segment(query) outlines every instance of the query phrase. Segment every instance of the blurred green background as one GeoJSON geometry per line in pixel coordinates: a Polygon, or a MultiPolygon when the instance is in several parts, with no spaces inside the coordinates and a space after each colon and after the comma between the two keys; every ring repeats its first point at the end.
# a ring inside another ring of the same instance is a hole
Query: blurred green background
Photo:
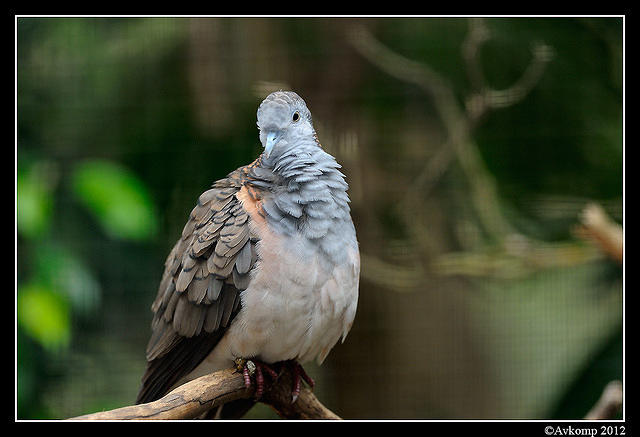
{"type": "MultiPolygon", "coordinates": [[[[168,254],[199,194],[230,171],[253,160],[261,151],[255,124],[256,109],[262,98],[275,89],[293,89],[307,100],[321,143],[342,164],[349,183],[353,217],[363,255],[358,314],[348,339],[332,351],[323,366],[307,365],[307,370],[318,382],[315,392],[328,407],[347,419],[498,419],[581,418],[593,406],[608,381],[622,378],[622,268],[574,232],[586,203],[596,201],[621,225],[623,212],[622,18],[135,18],[17,18],[17,341],[16,398],[18,419],[64,418],[133,404],[145,365],[144,351],[150,331],[150,307],[168,254]]],[[[248,417],[277,418],[271,410],[259,404],[248,417]]]]}

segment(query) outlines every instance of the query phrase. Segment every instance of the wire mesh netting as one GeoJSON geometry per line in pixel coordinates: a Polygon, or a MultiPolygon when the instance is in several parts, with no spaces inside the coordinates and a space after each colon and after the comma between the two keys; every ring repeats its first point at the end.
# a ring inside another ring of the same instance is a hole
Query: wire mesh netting
{"type": "MultiPolygon", "coordinates": [[[[231,171],[252,161],[261,151],[255,121],[257,105],[271,90],[293,89],[306,99],[322,146],[341,163],[347,178],[362,260],[358,313],[350,335],[330,353],[324,364],[304,366],[317,382],[315,394],[341,417],[359,419],[492,419],[580,418],[592,407],[608,381],[622,378],[622,267],[580,232],[582,212],[587,203],[598,202],[610,220],[621,224],[623,212],[622,18],[613,18],[65,18],[18,17],[17,28],[17,418],[64,418],[133,404],[145,365],[145,347],[150,333],[151,307],[167,257],[200,193],[231,171]]],[[[277,418],[271,410],[259,404],[247,417],[277,418]]]]}

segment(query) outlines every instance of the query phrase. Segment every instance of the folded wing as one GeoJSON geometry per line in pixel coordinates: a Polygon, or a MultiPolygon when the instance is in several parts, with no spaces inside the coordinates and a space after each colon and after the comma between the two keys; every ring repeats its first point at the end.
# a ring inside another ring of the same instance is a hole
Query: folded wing
{"type": "Polygon", "coordinates": [[[201,195],[183,230],[182,235],[169,254],[156,298],[152,305],[153,316],[151,337],[146,352],[148,364],[137,399],[137,403],[145,403],[158,399],[168,392],[174,384],[196,367],[211,351],[222,337],[240,308],[240,292],[248,287],[250,280],[250,272],[256,261],[255,245],[257,238],[251,234],[249,227],[250,216],[236,196],[242,185],[247,168],[241,168],[224,179],[215,183],[212,188],[201,195]]]}

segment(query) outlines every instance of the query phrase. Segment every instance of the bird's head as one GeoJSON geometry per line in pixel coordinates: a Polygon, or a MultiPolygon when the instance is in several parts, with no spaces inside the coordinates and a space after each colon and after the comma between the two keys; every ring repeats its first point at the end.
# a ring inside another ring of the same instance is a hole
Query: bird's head
{"type": "Polygon", "coordinates": [[[312,122],[311,114],[304,101],[299,95],[291,91],[277,91],[268,95],[259,106],[257,113],[257,122],[260,140],[264,148],[264,156],[268,157],[278,151],[282,151],[302,140],[315,140],[315,134],[312,122]]]}

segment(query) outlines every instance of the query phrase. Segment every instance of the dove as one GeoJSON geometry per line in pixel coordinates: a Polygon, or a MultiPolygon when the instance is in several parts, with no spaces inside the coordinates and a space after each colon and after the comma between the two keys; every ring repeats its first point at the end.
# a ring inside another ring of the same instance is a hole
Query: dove
{"type": "Polygon", "coordinates": [[[291,365],[294,376],[293,403],[300,391],[300,378],[313,385],[301,365],[311,361],[321,364],[338,341],[344,341],[352,326],[357,309],[360,267],[359,247],[349,205],[348,185],[336,159],[321,147],[306,102],[294,91],[277,91],[268,95],[257,108],[257,124],[263,151],[255,161],[228,174],[200,195],[177,241],[166,259],[156,298],[151,307],[153,314],[151,334],[146,351],[147,364],[136,403],[146,403],[160,398],[177,386],[203,375],[234,366],[243,371],[246,385],[250,385],[253,374],[256,381],[256,400],[263,394],[265,373],[275,379],[277,366],[291,365]]]}

